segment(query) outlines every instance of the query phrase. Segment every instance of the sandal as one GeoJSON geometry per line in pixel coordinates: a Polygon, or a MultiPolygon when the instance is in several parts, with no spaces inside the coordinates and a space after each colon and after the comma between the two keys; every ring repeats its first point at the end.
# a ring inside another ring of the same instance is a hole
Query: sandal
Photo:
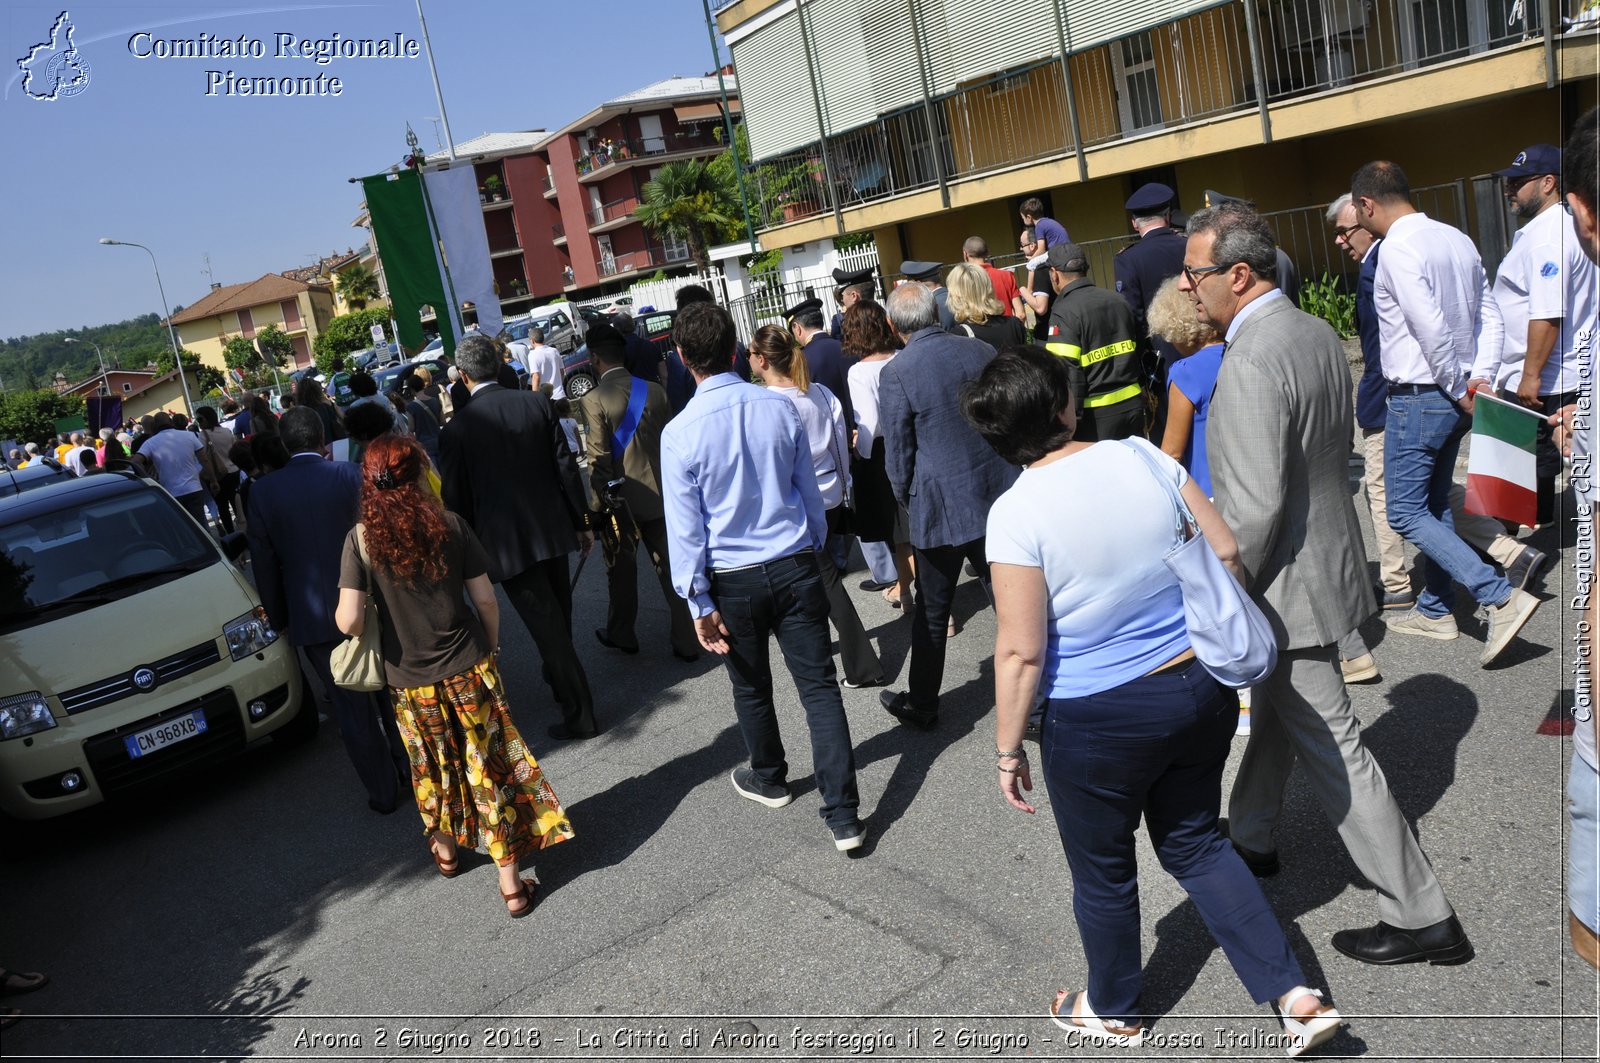
{"type": "Polygon", "coordinates": [[[506,903],[509,914],[513,919],[522,918],[532,911],[534,889],[538,884],[536,879],[525,878],[520,880],[519,889],[510,893],[500,891],[501,896],[506,903]],[[511,903],[519,899],[525,902],[521,908],[511,909],[511,903]]]}
{"type": "Polygon", "coordinates": [[[1284,1048],[1289,1056],[1296,1057],[1332,1038],[1338,1031],[1343,1021],[1342,1016],[1332,1005],[1321,1004],[1323,993],[1298,985],[1289,992],[1286,1004],[1280,1008],[1280,1019],[1285,1031],[1292,1038],[1284,1048]],[[1291,1009],[1302,997],[1312,997],[1319,1002],[1318,1010],[1308,1015],[1296,1017],[1291,1009]]]}
{"type": "Polygon", "coordinates": [[[1142,1025],[1124,1026],[1106,1023],[1093,1013],[1088,1000],[1086,990],[1072,995],[1066,990],[1058,990],[1050,1007],[1050,1019],[1059,1028],[1080,1034],[1086,1040],[1118,1047],[1138,1047],[1144,1042],[1145,1032],[1142,1025]],[[1068,1017],[1062,1018],[1061,1011],[1064,1004],[1068,1005],[1068,1017]],[[1077,1013],[1076,1006],[1081,1000],[1082,1014],[1077,1013]]]}
{"type": "Polygon", "coordinates": [[[433,859],[442,877],[449,878],[455,877],[459,871],[459,849],[452,859],[447,859],[442,855],[438,847],[439,843],[436,837],[430,837],[428,845],[433,859]]]}
{"type": "Polygon", "coordinates": [[[41,973],[12,972],[0,967],[0,993],[8,995],[24,994],[43,988],[49,981],[48,975],[41,973]]]}

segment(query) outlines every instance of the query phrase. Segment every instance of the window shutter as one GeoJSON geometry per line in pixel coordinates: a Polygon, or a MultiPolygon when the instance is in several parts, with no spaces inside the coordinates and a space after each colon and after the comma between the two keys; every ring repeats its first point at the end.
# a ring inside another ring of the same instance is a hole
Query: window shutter
{"type": "MultiPolygon", "coordinates": [[[[873,65],[869,62],[863,26],[863,9],[875,6],[866,0],[812,0],[803,7],[818,70],[818,83],[829,133],[842,132],[874,121],[879,113],[873,65]]],[[[806,90],[808,100],[810,87],[807,83],[806,90]]]]}
{"type": "Polygon", "coordinates": [[[748,132],[751,160],[761,160],[788,152],[819,139],[813,95],[796,14],[791,11],[730,45],[736,71],[744,124],[748,132]]]}
{"type": "MultiPolygon", "coordinates": [[[[971,83],[1058,53],[1058,42],[1052,5],[1057,0],[1024,0],[1011,4],[998,4],[988,0],[935,0],[944,6],[944,22],[949,31],[962,44],[949,58],[946,77],[954,83],[971,83]]],[[[1080,6],[1083,0],[1073,0],[1074,7],[1080,6]]]]}

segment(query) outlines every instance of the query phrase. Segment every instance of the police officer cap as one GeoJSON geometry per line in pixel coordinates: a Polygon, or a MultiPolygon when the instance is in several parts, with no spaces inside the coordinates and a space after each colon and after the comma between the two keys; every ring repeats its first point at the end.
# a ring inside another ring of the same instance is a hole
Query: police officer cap
{"type": "Polygon", "coordinates": [[[1254,210],[1256,205],[1254,201],[1241,197],[1230,195],[1207,189],[1204,194],[1206,207],[1215,207],[1230,203],[1235,203],[1254,210]]]}
{"type": "Polygon", "coordinates": [[[611,322],[600,321],[589,324],[584,340],[592,351],[598,349],[620,351],[626,349],[626,341],[621,332],[611,322]]]}
{"type": "Polygon", "coordinates": [[[874,279],[875,269],[869,268],[856,271],[848,271],[840,268],[836,268],[831,272],[836,285],[842,287],[847,287],[870,282],[874,279]]]}
{"type": "Polygon", "coordinates": [[[1153,182],[1140,186],[1125,203],[1125,210],[1135,215],[1152,215],[1167,209],[1175,197],[1174,190],[1165,184],[1153,182]]]}
{"type": "Polygon", "coordinates": [[[822,307],[822,301],[815,297],[810,297],[788,308],[784,313],[784,318],[791,321],[807,312],[820,311],[822,307]]]}
{"type": "Polygon", "coordinates": [[[901,265],[901,271],[903,275],[912,280],[924,281],[937,279],[942,263],[937,262],[913,260],[904,260],[901,265]]]}
{"type": "Polygon", "coordinates": [[[1083,250],[1077,243],[1065,242],[1054,246],[1047,252],[1047,261],[1050,268],[1060,272],[1087,273],[1088,267],[1087,259],[1083,250]]]}
{"type": "Polygon", "coordinates": [[[1511,166],[1495,171],[1495,175],[1504,178],[1517,178],[1555,174],[1559,175],[1562,171],[1562,149],[1549,144],[1536,144],[1525,149],[1517,154],[1513,160],[1511,166]]]}

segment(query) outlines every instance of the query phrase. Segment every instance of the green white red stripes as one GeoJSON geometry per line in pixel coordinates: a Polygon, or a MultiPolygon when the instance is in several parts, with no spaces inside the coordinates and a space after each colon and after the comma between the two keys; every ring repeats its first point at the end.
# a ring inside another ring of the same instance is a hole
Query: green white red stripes
{"type": "Polygon", "coordinates": [[[1480,390],[1475,399],[1465,504],[1466,511],[1503,519],[1531,527],[1537,521],[1536,468],[1535,448],[1537,429],[1543,415],[1524,407],[1500,400],[1480,390]]]}

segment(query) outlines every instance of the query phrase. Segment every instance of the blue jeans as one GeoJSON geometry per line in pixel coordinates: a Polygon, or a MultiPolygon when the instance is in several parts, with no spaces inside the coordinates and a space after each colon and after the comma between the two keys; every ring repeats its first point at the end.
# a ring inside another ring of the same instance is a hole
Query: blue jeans
{"type": "Polygon", "coordinates": [[[1441,390],[1415,394],[1391,394],[1387,400],[1388,414],[1384,454],[1387,495],[1387,516],[1390,527],[1424,555],[1424,589],[1417,602],[1418,611],[1434,619],[1451,613],[1454,602],[1454,583],[1461,583],[1479,604],[1497,606],[1510,598],[1512,588],[1504,578],[1455,533],[1449,498],[1460,443],[1472,425],[1470,418],[1441,390]]]}
{"type": "Polygon", "coordinates": [[[1143,816],[1160,863],[1183,886],[1253,1000],[1260,1004],[1304,983],[1304,976],[1255,878],[1217,828],[1221,780],[1238,716],[1238,700],[1193,660],[1179,670],[1142,677],[1096,695],[1050,700],[1041,740],[1044,778],[1073,879],[1074,910],[1088,966],[1088,998],[1097,1016],[1121,1024],[1137,1023],[1142,973],[1140,920],[1134,832],[1143,816]]]}
{"type": "Polygon", "coordinates": [[[862,540],[860,544],[862,555],[868,565],[871,578],[877,583],[894,583],[898,579],[893,550],[889,544],[862,540]]]}
{"type": "Polygon", "coordinates": [[[781,786],[787,784],[787,766],[772,696],[773,691],[768,652],[770,634],[775,634],[803,705],[811,738],[815,778],[822,800],[821,815],[830,828],[855,823],[859,804],[853,748],[832,657],[828,599],[816,556],[809,551],[750,568],[710,573],[710,593],[728,631],[729,652],[724,659],[733,685],[735,710],[755,774],[765,783],[781,786]]]}

